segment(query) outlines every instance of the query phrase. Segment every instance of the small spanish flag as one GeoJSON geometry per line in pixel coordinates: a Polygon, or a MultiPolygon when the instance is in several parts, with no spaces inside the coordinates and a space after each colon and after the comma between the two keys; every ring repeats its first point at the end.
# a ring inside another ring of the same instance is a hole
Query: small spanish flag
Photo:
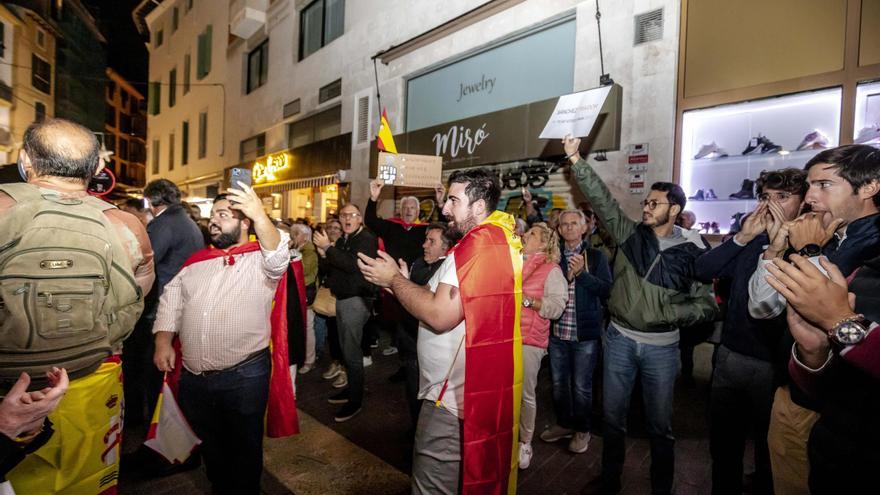
{"type": "Polygon", "coordinates": [[[397,154],[397,149],[387,119],[387,111],[383,108],[379,131],[377,137],[377,148],[380,150],[397,154]]]}

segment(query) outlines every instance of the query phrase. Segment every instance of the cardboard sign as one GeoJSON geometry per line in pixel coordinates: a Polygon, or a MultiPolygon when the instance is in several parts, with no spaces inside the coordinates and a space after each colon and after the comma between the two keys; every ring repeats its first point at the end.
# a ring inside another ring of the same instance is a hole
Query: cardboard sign
{"type": "Polygon", "coordinates": [[[378,177],[386,185],[433,188],[441,182],[442,160],[441,156],[405,154],[396,154],[380,152],[378,162],[378,177]]]}
{"type": "Polygon", "coordinates": [[[543,139],[561,139],[568,135],[575,137],[585,137],[589,135],[611,89],[611,86],[604,86],[581,92],[565,95],[560,97],[550,118],[539,137],[543,139]]]}

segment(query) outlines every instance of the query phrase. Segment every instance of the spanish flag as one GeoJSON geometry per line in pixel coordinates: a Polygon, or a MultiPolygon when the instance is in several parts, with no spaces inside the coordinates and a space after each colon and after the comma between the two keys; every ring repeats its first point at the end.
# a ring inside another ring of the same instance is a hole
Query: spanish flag
{"type": "Polygon", "coordinates": [[[391,153],[397,153],[397,149],[390,128],[387,118],[387,112],[384,108],[381,117],[380,126],[377,138],[377,149],[391,153]]]}
{"type": "Polygon", "coordinates": [[[521,241],[513,232],[515,223],[512,215],[496,210],[482,223],[471,231],[453,248],[465,321],[465,377],[463,407],[462,494],[514,494],[516,490],[518,430],[522,388],[522,344],[520,330],[520,315],[522,292],[522,274],[521,241]]]}

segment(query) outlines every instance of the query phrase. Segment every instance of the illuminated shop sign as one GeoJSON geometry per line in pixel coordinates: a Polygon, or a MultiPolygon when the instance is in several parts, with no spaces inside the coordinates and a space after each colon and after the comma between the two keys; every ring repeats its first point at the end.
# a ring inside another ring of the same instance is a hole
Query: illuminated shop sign
{"type": "Polygon", "coordinates": [[[292,155],[288,152],[278,152],[280,153],[271,154],[255,162],[252,171],[254,184],[258,184],[276,181],[278,179],[276,174],[291,167],[292,155]]]}

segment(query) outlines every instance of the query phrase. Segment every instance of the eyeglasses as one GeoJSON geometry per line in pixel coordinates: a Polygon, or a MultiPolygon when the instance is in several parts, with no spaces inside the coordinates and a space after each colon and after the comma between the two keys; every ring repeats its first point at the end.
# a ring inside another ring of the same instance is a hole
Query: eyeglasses
{"type": "Polygon", "coordinates": [[[344,213],[340,214],[340,217],[343,218],[356,218],[360,216],[360,213],[354,212],[350,212],[352,213],[344,213]]]}
{"type": "Polygon", "coordinates": [[[653,200],[644,200],[640,203],[642,207],[648,206],[649,210],[655,210],[658,205],[668,205],[673,203],[665,202],[659,202],[656,200],[651,199],[653,200]]]}
{"type": "Polygon", "coordinates": [[[777,192],[773,193],[762,193],[757,197],[762,201],[767,201],[772,200],[780,202],[789,199],[793,194],[790,192],[777,192]]]}

